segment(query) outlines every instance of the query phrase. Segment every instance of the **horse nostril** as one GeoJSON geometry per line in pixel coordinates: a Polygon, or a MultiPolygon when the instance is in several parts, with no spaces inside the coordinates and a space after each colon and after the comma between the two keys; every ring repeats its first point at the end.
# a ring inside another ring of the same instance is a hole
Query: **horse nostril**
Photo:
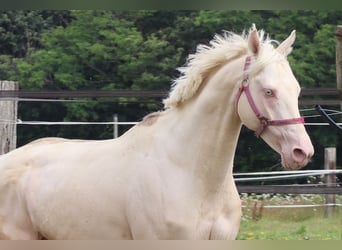
{"type": "Polygon", "coordinates": [[[293,151],[293,157],[296,162],[301,163],[305,161],[308,157],[308,155],[303,149],[299,148],[294,148],[293,151]]]}

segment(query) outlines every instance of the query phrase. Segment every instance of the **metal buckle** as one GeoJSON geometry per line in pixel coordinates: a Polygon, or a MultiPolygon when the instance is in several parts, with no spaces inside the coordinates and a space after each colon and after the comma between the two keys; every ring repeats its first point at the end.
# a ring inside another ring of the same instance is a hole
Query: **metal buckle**
{"type": "Polygon", "coordinates": [[[244,77],[244,79],[242,81],[242,86],[245,87],[249,85],[249,77],[247,76],[248,77],[244,77]]]}
{"type": "Polygon", "coordinates": [[[259,118],[260,122],[260,124],[266,127],[268,125],[268,121],[270,120],[266,119],[268,118],[263,117],[259,118]]]}

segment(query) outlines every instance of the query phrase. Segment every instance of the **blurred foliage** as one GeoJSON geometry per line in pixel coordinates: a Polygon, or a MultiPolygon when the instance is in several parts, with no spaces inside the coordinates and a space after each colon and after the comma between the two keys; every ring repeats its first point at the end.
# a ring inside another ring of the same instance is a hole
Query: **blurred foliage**
{"type": "MultiPolygon", "coordinates": [[[[342,23],[342,11],[266,10],[243,11],[213,10],[191,11],[167,11],[163,10],[123,11],[97,10],[35,11],[13,10],[0,12],[0,78],[6,80],[16,80],[20,82],[20,88],[27,90],[113,90],[118,89],[147,90],[168,90],[172,82],[178,75],[176,68],[184,64],[188,54],[193,53],[199,43],[208,43],[215,34],[227,30],[239,33],[250,28],[252,23],[265,30],[273,39],[283,41],[294,28],[298,33],[293,52],[288,58],[296,76],[303,87],[335,87],[335,26],[342,23]]],[[[96,102],[64,103],[43,103],[19,102],[19,118],[23,120],[74,121],[111,121],[114,113],[119,113],[121,121],[137,121],[150,112],[163,108],[160,102],[140,102],[136,99],[120,98],[121,102],[109,102],[104,99],[96,102]]],[[[271,170],[279,170],[279,156],[275,153],[263,142],[254,138],[253,133],[244,128],[241,133],[236,156],[236,172],[271,170]]],[[[21,126],[18,131],[18,146],[38,137],[51,136],[59,136],[71,138],[99,139],[112,138],[112,126],[80,126],[71,128],[64,126],[29,127],[21,126]]],[[[341,137],[328,127],[307,127],[315,145],[316,155],[309,168],[322,168],[324,147],[337,146],[337,152],[341,152],[341,137]]],[[[128,129],[121,127],[121,133],[128,129]]],[[[309,121],[319,121],[318,117],[309,121]]]]}

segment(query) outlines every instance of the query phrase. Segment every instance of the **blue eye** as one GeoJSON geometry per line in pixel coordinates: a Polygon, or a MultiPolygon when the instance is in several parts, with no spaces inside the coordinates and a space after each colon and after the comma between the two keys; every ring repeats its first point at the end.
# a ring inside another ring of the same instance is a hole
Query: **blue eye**
{"type": "Polygon", "coordinates": [[[272,90],[270,89],[266,89],[265,91],[265,95],[268,96],[274,96],[274,94],[272,90]]]}

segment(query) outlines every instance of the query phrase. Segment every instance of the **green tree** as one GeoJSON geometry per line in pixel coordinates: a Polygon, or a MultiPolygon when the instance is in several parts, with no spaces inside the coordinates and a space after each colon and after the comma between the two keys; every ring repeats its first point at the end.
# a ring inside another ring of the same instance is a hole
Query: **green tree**
{"type": "MultiPolygon", "coordinates": [[[[180,52],[166,41],[159,39],[153,34],[144,37],[131,20],[126,19],[126,15],[110,11],[72,11],[74,19],[67,27],[58,26],[42,35],[42,48],[31,53],[23,60],[17,63],[18,72],[17,76],[22,88],[31,89],[52,89],[56,90],[95,89],[111,90],[116,89],[129,89],[140,90],[168,88],[171,81],[170,72],[174,71],[180,57],[180,52]]],[[[93,103],[78,103],[76,104],[66,104],[59,118],[66,120],[110,120],[113,113],[120,111],[120,106],[113,109],[112,104],[104,103],[97,105],[93,103]]],[[[85,129],[81,134],[87,138],[98,138],[98,130],[85,129]]],[[[136,120],[138,105],[133,105],[131,112],[136,120]]],[[[26,109],[25,116],[32,114],[28,105],[21,109],[26,109]]],[[[129,105],[125,105],[125,114],[129,117],[129,105]]],[[[150,105],[149,108],[157,109],[159,107],[150,105]]]]}
{"type": "MultiPolygon", "coordinates": [[[[215,33],[221,33],[225,30],[239,33],[250,28],[253,22],[270,34],[272,39],[280,41],[286,38],[293,29],[298,31],[293,53],[288,57],[293,70],[302,87],[335,87],[335,26],[342,23],[342,11],[285,10],[223,11],[212,10],[190,11],[143,10],[142,11],[0,11],[0,75],[2,79],[19,80],[22,89],[81,90],[101,89],[106,90],[125,89],[142,90],[157,89],[168,90],[174,78],[178,76],[176,69],[184,64],[188,55],[195,52],[197,45],[201,43],[208,44],[215,33]]],[[[134,98],[120,98],[120,102],[106,102],[105,98],[95,102],[63,103],[38,103],[20,102],[19,115],[23,120],[78,121],[111,121],[113,113],[120,113],[120,120],[137,121],[149,112],[162,108],[161,102],[147,102],[134,98]]],[[[241,133],[236,156],[236,171],[249,171],[268,170],[280,159],[262,140],[255,140],[253,133],[244,128],[241,133]]],[[[112,136],[112,127],[57,127],[22,127],[19,131],[19,145],[40,136],[56,136],[93,139],[98,138],[107,138],[112,136]]],[[[323,163],[323,148],[327,146],[336,146],[341,149],[341,141],[334,132],[326,127],[308,127],[309,133],[313,139],[316,149],[316,155],[309,168],[321,168],[323,163]]],[[[306,121],[318,121],[320,118],[310,118],[306,121]]]]}
{"type": "Polygon", "coordinates": [[[12,76],[17,74],[16,69],[16,58],[24,58],[31,51],[41,48],[41,36],[43,32],[58,26],[65,26],[69,24],[72,18],[69,11],[39,11],[17,10],[10,10],[6,11],[0,11],[0,79],[10,79],[12,76]]]}
{"type": "Polygon", "coordinates": [[[43,31],[56,26],[65,26],[70,22],[71,18],[69,11],[38,11],[16,10],[11,10],[9,11],[0,11],[0,54],[10,55],[14,57],[25,57],[27,53],[30,49],[36,49],[40,47],[40,36],[43,31]]]}

